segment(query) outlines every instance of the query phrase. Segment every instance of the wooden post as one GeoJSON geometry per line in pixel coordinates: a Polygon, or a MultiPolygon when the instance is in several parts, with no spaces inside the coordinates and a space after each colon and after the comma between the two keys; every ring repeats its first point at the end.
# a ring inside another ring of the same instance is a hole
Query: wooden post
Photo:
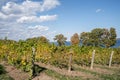
{"type": "Polygon", "coordinates": [[[35,49],[36,48],[32,47],[32,57],[33,63],[35,60],[35,49]]]}
{"type": "Polygon", "coordinates": [[[72,53],[70,53],[69,62],[68,68],[68,72],[71,72],[72,62],[72,53]]]}
{"type": "Polygon", "coordinates": [[[30,71],[30,79],[32,79],[34,75],[35,71],[34,66],[35,68],[35,63],[34,65],[35,59],[35,49],[36,48],[32,47],[32,52],[30,64],[31,64],[30,68],[31,66],[30,71]]]}
{"type": "Polygon", "coordinates": [[[93,69],[93,66],[95,54],[95,50],[93,50],[91,62],[91,66],[90,69],[93,69]]]}
{"type": "Polygon", "coordinates": [[[109,69],[111,67],[112,57],[114,53],[114,51],[112,51],[110,56],[109,65],[109,69]]]}

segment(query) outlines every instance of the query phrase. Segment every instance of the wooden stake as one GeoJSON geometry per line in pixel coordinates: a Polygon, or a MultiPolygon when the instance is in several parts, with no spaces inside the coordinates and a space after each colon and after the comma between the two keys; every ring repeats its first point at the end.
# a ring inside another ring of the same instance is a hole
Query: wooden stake
{"type": "Polygon", "coordinates": [[[35,73],[35,63],[34,65],[35,59],[35,49],[36,48],[32,47],[32,52],[30,65],[31,69],[30,67],[30,80],[32,80],[33,77],[35,73]]]}
{"type": "Polygon", "coordinates": [[[70,53],[69,62],[68,68],[68,72],[71,72],[72,62],[72,53],[70,53]]]}
{"type": "Polygon", "coordinates": [[[95,50],[93,50],[91,62],[91,66],[90,69],[93,69],[93,66],[95,54],[95,50]]]}
{"type": "Polygon", "coordinates": [[[112,57],[114,53],[114,51],[112,51],[111,54],[109,62],[109,69],[111,67],[112,57]]]}

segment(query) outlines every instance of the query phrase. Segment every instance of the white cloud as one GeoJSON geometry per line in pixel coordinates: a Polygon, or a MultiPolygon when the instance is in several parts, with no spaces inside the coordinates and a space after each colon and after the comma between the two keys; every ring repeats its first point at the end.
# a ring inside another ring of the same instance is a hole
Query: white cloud
{"type": "Polygon", "coordinates": [[[35,16],[23,16],[18,19],[17,20],[18,23],[24,23],[29,22],[33,22],[37,21],[37,17],[35,16]]]}
{"type": "Polygon", "coordinates": [[[41,22],[45,21],[56,20],[57,16],[58,15],[50,15],[52,16],[48,15],[44,15],[46,16],[40,16],[40,20],[41,22]]]}
{"type": "Polygon", "coordinates": [[[40,25],[30,26],[29,27],[25,26],[23,28],[23,26],[16,24],[12,25],[14,26],[8,27],[4,27],[6,26],[0,27],[0,34],[3,34],[1,35],[0,36],[0,38],[4,38],[6,36],[10,39],[15,39],[16,40],[29,38],[34,37],[45,35],[47,35],[49,33],[48,29],[49,31],[49,27],[40,25]],[[17,25],[17,27],[15,26],[17,25]]]}
{"type": "Polygon", "coordinates": [[[37,26],[32,26],[28,27],[28,29],[33,30],[46,31],[49,29],[48,27],[39,25],[35,25],[37,26]]]}
{"type": "Polygon", "coordinates": [[[49,10],[56,7],[56,6],[60,5],[59,1],[57,0],[44,0],[41,10],[41,11],[48,10],[49,10]]]}
{"type": "Polygon", "coordinates": [[[42,6],[40,2],[35,2],[27,0],[23,2],[21,6],[22,10],[22,12],[26,14],[27,12],[28,16],[30,14],[36,14],[36,12],[40,12],[41,10],[41,6],[42,6]],[[29,12],[30,12],[30,13],[29,14],[29,12]]]}
{"type": "Polygon", "coordinates": [[[6,3],[11,1],[14,2],[19,1],[17,0],[0,0],[0,9],[1,7],[2,6],[6,3]]]}
{"type": "Polygon", "coordinates": [[[97,9],[96,12],[97,13],[101,12],[103,10],[101,9],[97,9]]]}
{"type": "Polygon", "coordinates": [[[6,4],[6,5],[2,7],[2,12],[8,15],[11,14],[20,14],[21,12],[21,6],[20,6],[17,4],[13,2],[9,2],[7,3],[6,4]]]}
{"type": "Polygon", "coordinates": [[[26,1],[22,2],[24,3],[18,4],[14,2],[10,2],[6,3],[6,5],[2,7],[2,12],[6,14],[22,14],[27,15],[36,14],[36,12],[40,12],[52,9],[61,4],[59,2],[58,0],[45,0],[42,2],[35,2],[27,0],[26,1]]]}
{"type": "MultiPolygon", "coordinates": [[[[41,12],[55,8],[56,6],[60,4],[58,0],[45,0],[42,2],[43,1],[39,2],[35,2],[27,0],[22,3],[8,2],[7,1],[6,5],[2,6],[2,7],[0,11],[0,16],[2,19],[6,19],[7,20],[11,18],[14,19],[14,22],[16,18],[24,20],[24,17],[26,21],[26,18],[30,19],[34,17],[33,16],[34,16],[38,17],[36,16],[38,12],[42,13],[41,12]],[[15,18],[11,17],[14,16],[15,18]],[[30,16],[32,16],[33,17],[29,17],[30,16]]],[[[52,17],[53,16],[46,15],[44,19],[46,18],[49,18],[50,21],[50,17],[52,17]]],[[[41,15],[40,18],[42,17],[43,18],[41,15]]],[[[55,14],[54,17],[56,16],[55,14]]],[[[45,19],[47,20],[49,19],[45,19]]]]}
{"type": "Polygon", "coordinates": [[[21,18],[17,19],[17,22],[20,23],[27,23],[31,22],[29,23],[34,22],[40,22],[51,21],[56,20],[57,16],[58,15],[47,15],[43,16],[39,16],[41,17],[33,16],[22,16],[21,18]]]}
{"type": "Polygon", "coordinates": [[[58,32],[56,31],[51,31],[53,32],[49,32],[45,35],[50,36],[48,35],[56,34],[58,32]]]}
{"type": "MultiPolygon", "coordinates": [[[[0,39],[2,36],[2,38],[6,36],[8,36],[9,39],[16,39],[14,40],[25,39],[31,37],[39,36],[43,35],[47,35],[49,32],[49,28],[50,27],[46,26],[41,25],[42,22],[51,21],[53,21],[57,19],[57,15],[40,15],[42,12],[51,10],[52,9],[61,4],[60,3],[58,0],[49,0],[35,1],[26,0],[22,2],[20,2],[17,0],[0,0],[0,25],[3,25],[1,26],[0,27],[0,39]],[[31,25],[35,25],[36,26],[31,26],[31,25]],[[5,3],[6,1],[6,5],[5,3]]],[[[52,36],[52,33],[51,34],[52,36]]]]}
{"type": "Polygon", "coordinates": [[[0,19],[4,19],[8,17],[7,16],[0,12],[0,19]]]}

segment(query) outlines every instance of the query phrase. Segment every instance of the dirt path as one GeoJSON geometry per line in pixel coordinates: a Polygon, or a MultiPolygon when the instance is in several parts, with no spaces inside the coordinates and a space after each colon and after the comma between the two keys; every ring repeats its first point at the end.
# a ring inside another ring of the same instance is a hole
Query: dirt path
{"type": "Polygon", "coordinates": [[[16,80],[27,80],[29,77],[28,73],[26,73],[22,71],[21,70],[16,68],[13,66],[6,64],[8,63],[3,62],[1,63],[5,68],[5,69],[7,72],[7,74],[16,80]]]}
{"type": "Polygon", "coordinates": [[[97,76],[93,76],[92,74],[78,71],[74,71],[68,72],[69,71],[65,69],[61,69],[48,64],[47,65],[40,62],[38,63],[39,62],[34,63],[42,67],[46,67],[44,68],[55,71],[60,74],[63,75],[75,77],[76,76],[80,76],[85,79],[85,78],[98,79],[98,77],[97,76]]]}
{"type": "Polygon", "coordinates": [[[37,76],[31,80],[56,80],[47,75],[43,72],[39,74],[41,75],[39,76],[37,76]]]}
{"type": "Polygon", "coordinates": [[[91,70],[90,67],[82,67],[75,64],[76,65],[72,65],[76,68],[84,69],[89,71],[94,72],[101,74],[113,74],[114,72],[115,71],[108,69],[110,70],[107,69],[94,66],[93,70],[92,68],[91,70]]]}
{"type": "MultiPolygon", "coordinates": [[[[100,80],[99,76],[98,75],[94,75],[90,73],[88,73],[81,71],[77,70],[79,71],[75,71],[67,72],[69,71],[65,69],[61,69],[57,67],[53,66],[49,64],[44,64],[40,62],[38,63],[37,61],[35,64],[39,65],[39,66],[47,69],[50,70],[54,71],[62,75],[74,77],[78,76],[84,78],[82,79],[90,78],[88,79],[100,80]]],[[[7,72],[7,74],[16,80],[27,80],[29,78],[29,74],[24,72],[19,69],[15,68],[14,66],[8,65],[8,64],[4,62],[5,63],[0,63],[1,64],[4,66],[7,72]]],[[[98,67],[94,67],[94,69],[93,70],[89,69],[91,68],[85,67],[76,66],[76,67],[90,71],[95,72],[102,74],[104,73],[105,74],[110,74],[114,72],[112,70],[102,69],[98,67]]],[[[58,80],[49,76],[48,76],[44,71],[40,73],[39,76],[37,76],[31,80],[58,80]]]]}
{"type": "MultiPolygon", "coordinates": [[[[7,71],[7,74],[13,78],[15,79],[13,80],[28,80],[29,78],[29,74],[24,72],[19,69],[15,68],[15,67],[8,64],[4,62],[0,63],[0,64],[4,66],[6,71],[7,71]]],[[[54,79],[47,75],[43,72],[41,72],[39,76],[37,76],[31,80],[54,80],[54,79]]]]}

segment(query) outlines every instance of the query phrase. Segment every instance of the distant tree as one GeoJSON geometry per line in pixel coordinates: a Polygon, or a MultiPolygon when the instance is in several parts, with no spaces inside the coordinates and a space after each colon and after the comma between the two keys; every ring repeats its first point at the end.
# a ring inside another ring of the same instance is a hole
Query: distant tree
{"type": "Polygon", "coordinates": [[[71,38],[71,44],[74,45],[78,45],[80,42],[79,36],[76,32],[71,38]]]}
{"type": "Polygon", "coordinates": [[[38,39],[43,43],[48,43],[49,41],[46,37],[42,36],[38,39]]]}
{"type": "Polygon", "coordinates": [[[117,36],[115,28],[110,28],[110,34],[111,38],[110,36],[111,42],[112,40],[111,46],[115,45],[116,41],[116,38],[117,36]]]}
{"type": "Polygon", "coordinates": [[[95,46],[103,46],[107,47],[107,48],[112,46],[115,45],[116,41],[116,35],[117,37],[116,32],[114,28],[110,28],[110,30],[106,29],[97,28],[95,29],[94,29],[90,32],[84,32],[80,34],[80,38],[82,42],[82,44],[88,46],[88,45],[95,46]]]}
{"type": "Polygon", "coordinates": [[[90,33],[88,32],[82,32],[80,35],[80,40],[82,44],[82,45],[86,46],[90,43],[89,39],[90,37],[90,33]]]}
{"type": "Polygon", "coordinates": [[[102,41],[105,46],[106,48],[107,46],[107,48],[112,46],[115,45],[116,41],[116,37],[117,37],[116,33],[115,28],[110,28],[110,30],[106,29],[104,29],[103,38],[102,36],[102,41]]]}
{"type": "Polygon", "coordinates": [[[49,43],[49,41],[46,37],[42,36],[38,37],[29,38],[25,41],[31,46],[35,46],[34,47],[42,43],[49,43]]]}
{"type": "Polygon", "coordinates": [[[7,36],[3,39],[6,40],[8,39],[7,36]]]}
{"type": "Polygon", "coordinates": [[[105,30],[100,28],[96,28],[92,30],[90,34],[90,37],[91,45],[96,46],[100,46],[102,42],[101,39],[102,41],[102,36],[104,31],[105,30]]]}
{"type": "Polygon", "coordinates": [[[65,38],[63,34],[59,34],[55,36],[54,40],[56,40],[59,46],[65,45],[65,41],[67,40],[66,36],[65,38]]]}

